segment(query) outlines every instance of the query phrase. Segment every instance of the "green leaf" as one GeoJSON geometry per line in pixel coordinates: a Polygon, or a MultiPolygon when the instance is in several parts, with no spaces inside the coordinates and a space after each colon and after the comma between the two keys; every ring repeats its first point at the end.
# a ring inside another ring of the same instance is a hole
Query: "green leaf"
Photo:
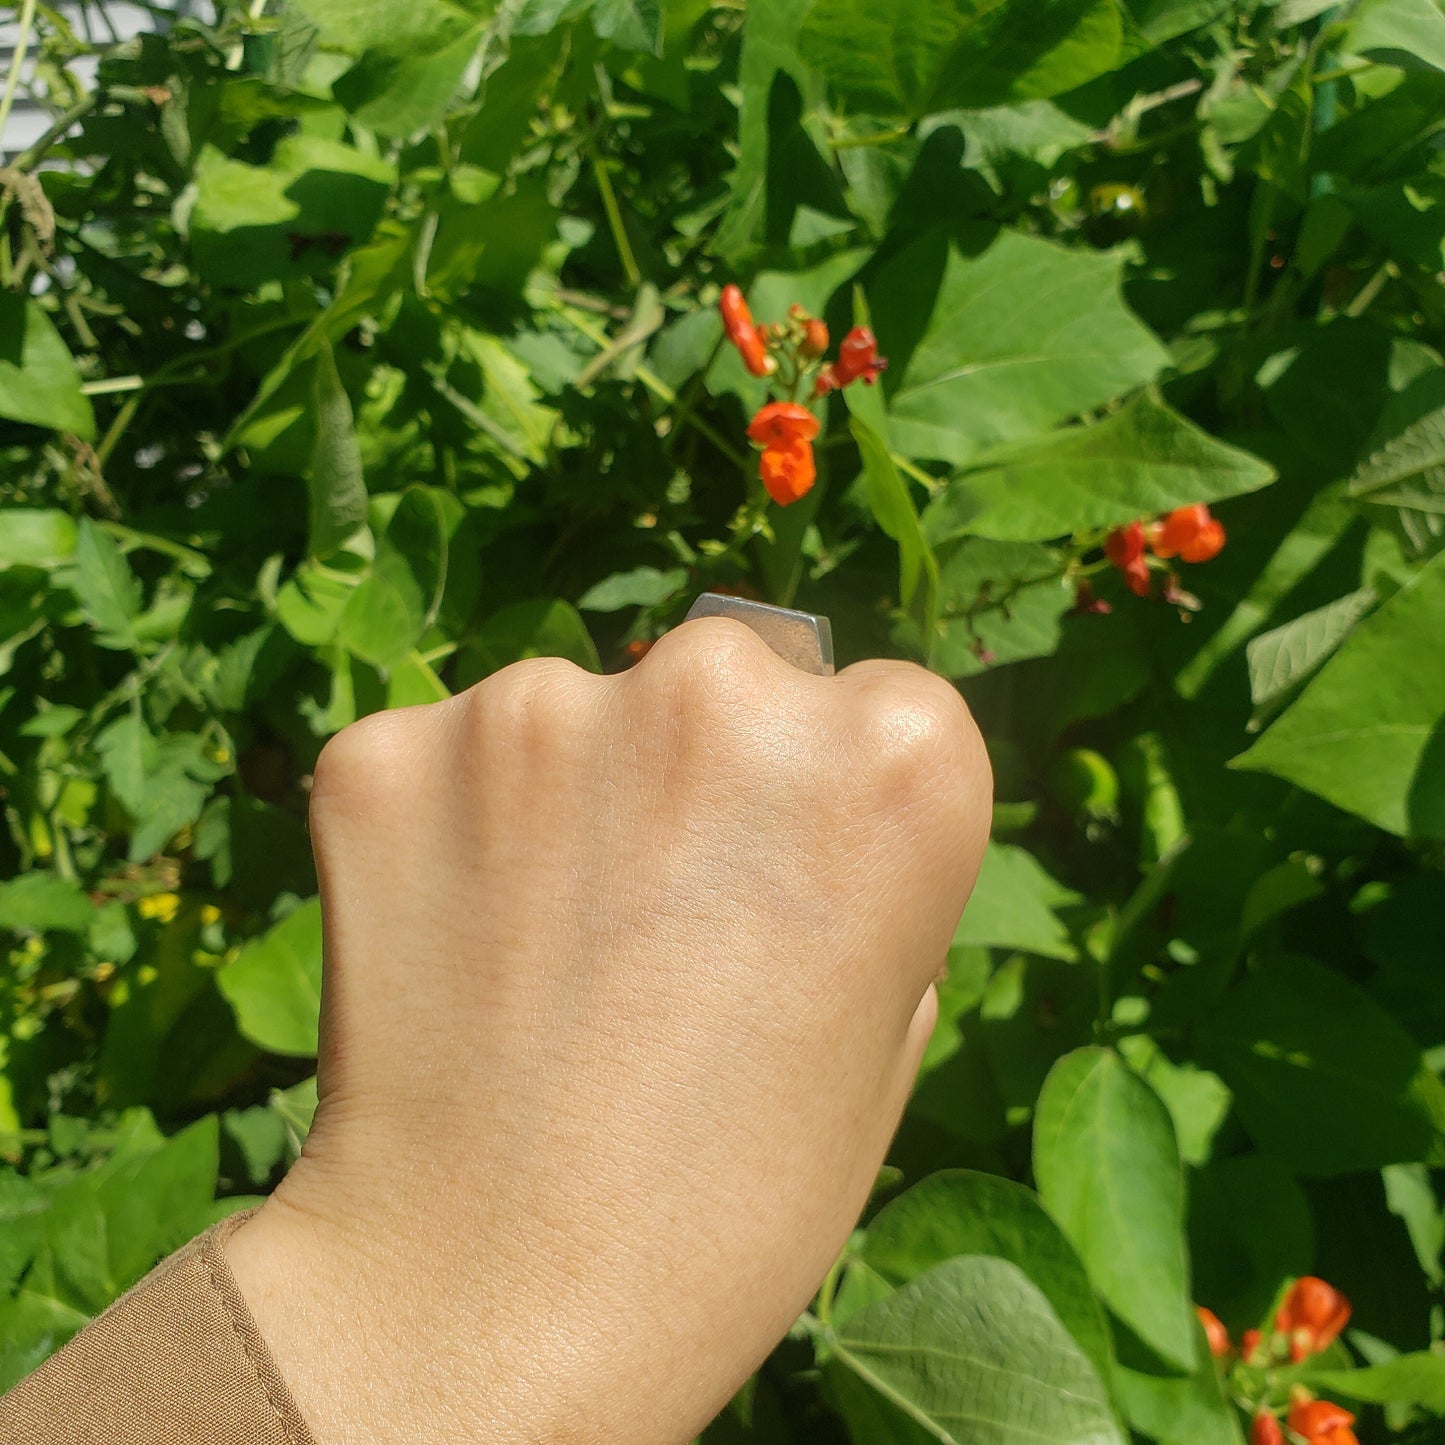
{"type": "Polygon", "coordinates": [[[10,508],[0,509],[0,570],[18,566],[51,568],[70,560],[75,552],[77,533],[75,521],[67,514],[53,510],[10,508]]]}
{"type": "Polygon", "coordinates": [[[916,120],[938,111],[1044,98],[1072,90],[1117,66],[1126,54],[1124,18],[1115,0],[815,0],[800,33],[803,57],[829,80],[830,88],[849,109],[882,116],[900,114],[916,120]]]}
{"type": "Polygon", "coordinates": [[[1251,727],[1253,731],[1284,708],[1337,650],[1379,598],[1373,589],[1365,588],[1345,596],[1252,640],[1247,647],[1251,695],[1254,706],[1251,727]]]}
{"type": "Polygon", "coordinates": [[[196,272],[215,285],[232,290],[248,290],[268,280],[293,279],[332,269],[340,252],[364,244],[375,229],[396,176],[392,165],[340,142],[301,132],[281,139],[266,166],[254,166],[228,158],[209,146],[201,152],[196,168],[197,197],[188,224],[196,272]]]}
{"type": "Polygon", "coordinates": [[[81,375],[63,339],[39,302],[9,290],[0,291],[0,417],[72,434],[85,441],[95,438],[95,422],[90,402],[81,389],[81,375]]]}
{"type": "Polygon", "coordinates": [[[1008,844],[989,843],[972,897],[955,936],[955,944],[996,947],[1023,951],[1067,961],[1077,956],[1067,931],[1056,915],[1057,908],[1080,903],[1080,896],[1051,878],[1028,850],[1008,844]]]}
{"type": "Polygon", "coordinates": [[[52,931],[86,934],[95,917],[95,911],[83,889],[76,883],[49,873],[36,871],[27,873],[12,881],[0,883],[0,929],[37,934],[52,931]]]}
{"type": "Polygon", "coordinates": [[[984,453],[933,502],[924,518],[926,532],[936,540],[964,534],[1014,541],[1042,541],[1093,528],[1109,528],[1199,502],[1209,503],[1261,488],[1273,480],[1272,468],[1257,458],[1214,439],[1148,393],[1101,422],[984,453]]]}
{"type": "Polygon", "coordinates": [[[63,579],[74,593],[87,620],[97,633],[96,641],[103,647],[123,651],[139,648],[135,622],[140,613],[142,599],[140,585],[116,543],[101,527],[83,517],[79,523],[73,560],[64,571],[63,579]]]}
{"type": "Polygon", "coordinates": [[[1369,1403],[1400,1403],[1416,1405],[1436,1414],[1445,1414],[1445,1353],[1419,1352],[1403,1355],[1373,1367],[1351,1370],[1310,1370],[1304,1377],[1305,1383],[1313,1390],[1369,1403]]]}
{"type": "Polygon", "coordinates": [[[373,50],[333,84],[333,94],[359,123],[386,136],[402,138],[432,129],[449,110],[486,34],[486,27],[478,23],[437,47],[373,50]]]}
{"type": "Polygon", "coordinates": [[[1436,366],[1415,377],[1408,386],[1390,397],[1349,483],[1351,495],[1369,503],[1445,513],[1445,366],[1436,366]]]}
{"type": "Polygon", "coordinates": [[[968,253],[938,234],[925,236],[895,257],[879,274],[869,293],[883,351],[895,363],[886,378],[893,448],[911,456],[961,465],[989,447],[1030,437],[1151,381],[1167,362],[1166,353],[1150,331],[1126,309],[1119,295],[1122,255],[1065,250],[1049,242],[1005,230],[986,244],[976,235],[968,253]]]}
{"type": "Polygon", "coordinates": [[[1274,773],[1398,835],[1445,836],[1445,669],[1422,664],[1424,640],[1445,634],[1445,557],[1443,553],[1418,573],[1373,615],[1361,622],[1301,696],[1248,752],[1235,759],[1231,766],[1274,773]]]}
{"type": "Polygon", "coordinates": [[[372,569],[348,596],[337,623],[337,638],[355,655],[386,673],[403,662],[436,618],[445,587],[449,543],[438,496],[426,487],[414,486],[403,493],[378,541],[372,569]]]}
{"type": "Polygon", "coordinates": [[[1203,1347],[1203,1340],[1197,1342],[1203,1363],[1187,1377],[1155,1375],[1123,1367],[1116,1374],[1118,1392],[1129,1423],[1160,1445],[1245,1445],[1238,1415],[1226,1394],[1223,1380],[1213,1359],[1203,1347]]]}
{"type": "Polygon", "coordinates": [[[752,6],[747,13],[737,82],[741,96],[738,137],[738,161],[730,179],[731,201],[716,242],[718,253],[735,262],[750,250],[767,221],[771,106],[775,92],[785,92],[788,86],[803,97],[805,116],[821,97],[821,85],[815,81],[799,56],[798,36],[811,0],[769,0],[766,4],[752,6]]]}
{"type": "Polygon", "coordinates": [[[494,7],[489,3],[455,3],[451,0],[411,0],[405,5],[378,6],[371,0],[299,0],[298,9],[318,27],[325,42],[353,53],[377,49],[399,52],[433,49],[494,7]]]}
{"type": "Polygon", "coordinates": [[[315,433],[308,472],[308,491],[310,506],[310,550],[313,557],[323,560],[338,551],[365,523],[367,515],[367,493],[351,403],[337,371],[330,343],[323,342],[317,353],[312,383],[312,405],[315,433]]]}
{"type": "MultiPolygon", "coordinates": [[[[851,1316],[831,1342],[830,1373],[846,1373],[920,1428],[911,1438],[927,1438],[953,1445],[1037,1445],[1041,1441],[1068,1441],[1070,1445],[1122,1445],[1123,1438],[1098,1375],[1069,1335],[1046,1298],[1020,1269],[1005,1260],[978,1256],[954,1259],[935,1267],[899,1291],[851,1316]]],[[[844,1412],[854,1418],[845,1395],[844,1412]]]]}
{"type": "Polygon", "coordinates": [[[1239,1117],[1263,1149],[1304,1174],[1330,1176],[1425,1158],[1440,1127],[1432,1118],[1430,1100],[1420,1092],[1426,1073],[1419,1046],[1393,1017],[1348,979],[1312,960],[1284,955],[1267,957],[1243,981],[1195,1022],[1196,1052],[1232,1088],[1239,1117]]]}
{"type": "Polygon", "coordinates": [[[1158,45],[1210,23],[1229,9],[1231,0],[1127,0],[1126,7],[1133,22],[1151,44],[1158,45]]]}
{"type": "Polygon", "coordinates": [[[612,612],[635,606],[642,607],[656,607],[676,596],[688,579],[685,569],[671,569],[666,572],[650,567],[640,567],[628,572],[615,574],[590,588],[578,601],[577,606],[582,611],[612,612]]]}
{"type": "Polygon", "coordinates": [[[598,37],[625,49],[661,55],[664,26],[664,10],[662,0],[524,0],[515,23],[517,35],[542,35],[586,12],[598,37]]]}
{"type": "Polygon", "coordinates": [[[904,1284],[952,1257],[983,1255],[1004,1259],[1025,1273],[1047,1300],[1073,1339],[1089,1359],[1101,1381],[1108,1382],[1113,1371],[1113,1347],[1108,1324],[1080,1260],[1032,1191],[1008,1179],[967,1170],[948,1170],[932,1175],[887,1205],[869,1225],[860,1253],[865,1263],[894,1284],[904,1284]]]}
{"type": "Polygon", "coordinates": [[[235,1013],[238,1028],[245,1038],[272,1053],[311,1058],[317,1053],[321,984],[322,950],[321,911],[319,900],[312,900],[296,910],[261,938],[246,947],[236,959],[217,974],[217,985],[235,1013]]]}
{"type": "Polygon", "coordinates": [[[536,657],[563,657],[590,671],[601,672],[601,662],[586,623],[573,606],[559,599],[539,599],[504,608],[486,621],[464,647],[458,661],[457,687],[464,688],[515,662],[536,657]]]}
{"type": "Polygon", "coordinates": [[[1342,49],[1407,69],[1431,69],[1445,72],[1445,14],[1437,0],[1367,0],[1354,17],[1342,40],[1342,49]]]}
{"type": "Polygon", "coordinates": [[[875,424],[883,419],[875,394],[865,393],[857,396],[849,395],[850,427],[862,459],[869,507],[881,531],[898,544],[900,557],[900,605],[913,621],[926,651],[932,646],[936,633],[939,598],[939,574],[937,561],[925,537],[909,489],[878,430],[864,418],[871,414],[875,424]]]}
{"type": "Polygon", "coordinates": [[[1184,1236],[1184,1184],[1177,1143],[1168,1111],[1153,1090],[1110,1051],[1087,1047],[1064,1056],[1049,1073],[1036,1108],[1033,1151],[1035,1176],[1043,1202],[1080,1254],[1099,1293],[1109,1308],[1167,1363],[1190,1371],[1198,1357],[1184,1236]]]}

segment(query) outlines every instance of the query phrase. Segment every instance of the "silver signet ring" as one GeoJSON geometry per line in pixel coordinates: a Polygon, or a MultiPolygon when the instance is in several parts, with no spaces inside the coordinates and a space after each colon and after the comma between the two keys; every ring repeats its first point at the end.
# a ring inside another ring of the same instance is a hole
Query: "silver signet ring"
{"type": "Polygon", "coordinates": [[[835,670],[832,628],[828,618],[809,613],[782,608],[734,597],[708,593],[701,596],[688,613],[686,621],[709,617],[731,618],[749,627],[782,658],[804,672],[820,676],[834,676],[835,670]]]}

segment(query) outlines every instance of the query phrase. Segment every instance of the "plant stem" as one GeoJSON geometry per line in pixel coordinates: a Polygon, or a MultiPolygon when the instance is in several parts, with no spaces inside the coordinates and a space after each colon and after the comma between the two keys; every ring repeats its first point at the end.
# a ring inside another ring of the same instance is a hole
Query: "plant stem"
{"type": "Polygon", "coordinates": [[[618,201],[605,163],[594,147],[590,153],[591,164],[621,264],[631,286],[635,288],[641,284],[642,276],[628,237],[618,201]]]}
{"type": "Polygon", "coordinates": [[[2,136],[11,111],[21,72],[29,46],[37,4],[37,0],[23,0],[14,52],[4,91],[0,96],[0,136],[2,136]]]}

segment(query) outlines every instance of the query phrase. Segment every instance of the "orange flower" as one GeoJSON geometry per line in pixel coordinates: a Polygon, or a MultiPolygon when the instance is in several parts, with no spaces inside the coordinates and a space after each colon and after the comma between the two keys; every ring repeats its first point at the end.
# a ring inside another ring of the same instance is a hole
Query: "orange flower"
{"type": "Polygon", "coordinates": [[[826,323],[820,319],[810,318],[807,322],[803,340],[800,348],[804,356],[813,359],[821,358],[827,351],[831,341],[829,329],[826,323]]]}
{"type": "Polygon", "coordinates": [[[1109,534],[1104,543],[1104,551],[1107,558],[1116,568],[1123,570],[1144,556],[1146,538],[1143,523],[1137,520],[1125,527],[1116,529],[1109,534]]]}
{"type": "Polygon", "coordinates": [[[1222,551],[1226,541],[1225,530],[1203,503],[1175,509],[1151,528],[1148,540],[1153,552],[1162,559],[1182,558],[1185,562],[1198,563],[1210,561],[1222,551]]]}
{"type": "Polygon", "coordinates": [[[748,371],[756,377],[767,377],[777,370],[777,361],[769,355],[765,340],[754,323],[750,310],[740,288],[734,284],[723,288],[719,306],[728,340],[737,348],[748,371]]]}
{"type": "Polygon", "coordinates": [[[819,420],[806,406],[791,402],[772,402],[762,408],[749,425],[748,436],[756,443],[765,447],[797,442],[810,442],[818,436],[822,425],[819,420]]]}
{"type": "Polygon", "coordinates": [[[815,385],[815,393],[820,396],[845,387],[860,379],[872,386],[888,365],[888,361],[878,354],[876,337],[869,327],[857,327],[848,333],[841,345],[838,361],[822,371],[815,385]]]}
{"type": "Polygon", "coordinates": [[[1261,1351],[1263,1340],[1262,1331],[1258,1329],[1248,1329],[1242,1333],[1240,1349],[1242,1359],[1248,1365],[1259,1365],[1265,1362],[1266,1357],[1261,1351]]]}
{"type": "Polygon", "coordinates": [[[781,440],[768,446],[761,455],[760,474],[764,485],[771,498],[781,506],[788,506],[804,497],[814,486],[817,474],[814,454],[810,439],[781,440]]]}
{"type": "Polygon", "coordinates": [[[1109,534],[1104,543],[1104,552],[1111,564],[1122,573],[1131,591],[1141,598],[1148,597],[1151,591],[1150,567],[1145,556],[1146,534],[1142,521],[1136,520],[1125,527],[1116,529],[1109,534]]]}
{"type": "Polygon", "coordinates": [[[1266,1409],[1261,1409],[1253,1418],[1249,1434],[1250,1445],[1285,1445],[1285,1437],[1277,1417],[1266,1409]]]}
{"type": "Polygon", "coordinates": [[[1348,1299],[1326,1282],[1316,1277],[1308,1276],[1296,1280],[1281,1305],[1275,1320],[1276,1330],[1286,1337],[1291,1360],[1297,1363],[1326,1348],[1337,1339],[1350,1317],[1351,1307],[1348,1299]]]}
{"type": "Polygon", "coordinates": [[[1290,1430],[1300,1436],[1311,1445],[1358,1445],[1357,1437],[1351,1428],[1356,1417],[1338,1404],[1329,1401],[1300,1399],[1291,1408],[1287,1417],[1290,1430]]]}
{"type": "Polygon", "coordinates": [[[1202,1306],[1196,1306],[1196,1314],[1204,1329],[1211,1353],[1217,1359],[1226,1357],[1232,1353],[1232,1345],[1227,1328],[1213,1312],[1202,1306]]]}

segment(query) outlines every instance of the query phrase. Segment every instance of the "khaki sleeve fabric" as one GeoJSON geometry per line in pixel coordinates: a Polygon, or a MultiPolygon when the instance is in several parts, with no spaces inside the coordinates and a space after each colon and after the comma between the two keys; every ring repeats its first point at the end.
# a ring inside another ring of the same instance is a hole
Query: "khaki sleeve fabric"
{"type": "Polygon", "coordinates": [[[247,1217],[239,1214],[221,1223],[164,1262],[0,1401],[0,1441],[5,1445],[317,1445],[290,1395],[225,1262],[224,1243],[247,1217]]]}

